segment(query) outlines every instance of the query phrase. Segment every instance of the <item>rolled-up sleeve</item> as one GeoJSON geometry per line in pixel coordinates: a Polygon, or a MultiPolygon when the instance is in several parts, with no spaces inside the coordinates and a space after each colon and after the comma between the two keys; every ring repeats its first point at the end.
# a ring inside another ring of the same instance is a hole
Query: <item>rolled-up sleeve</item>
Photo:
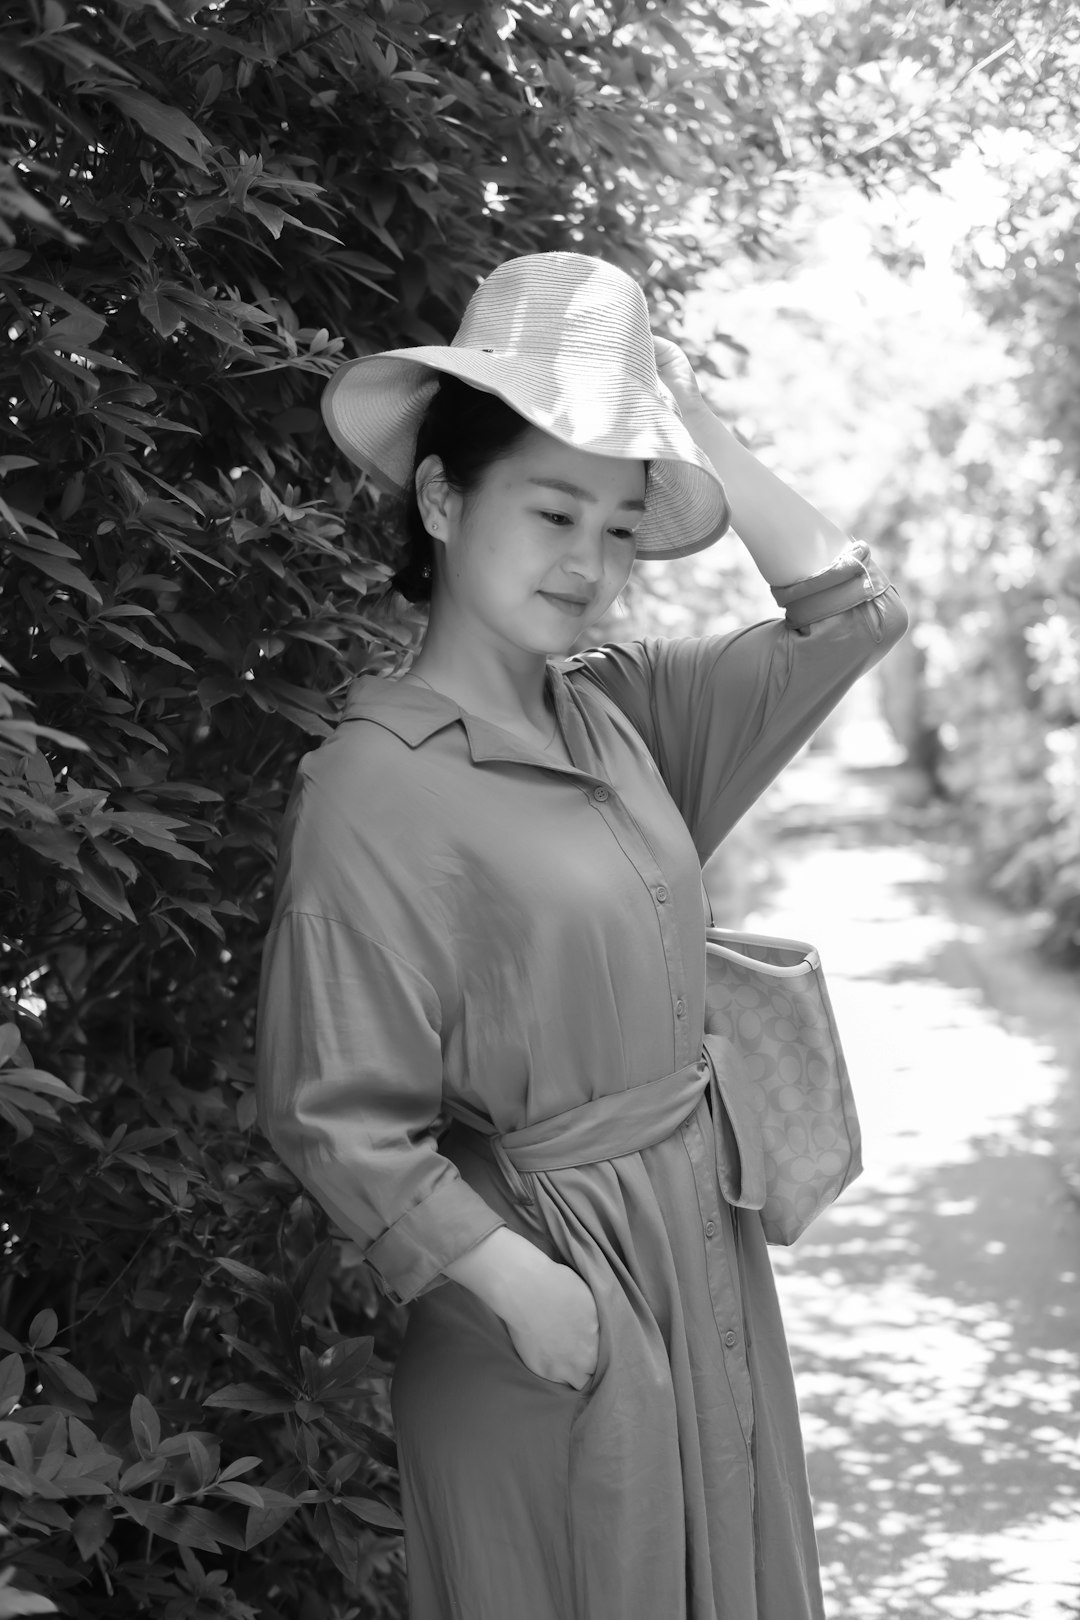
{"type": "Polygon", "coordinates": [[[504,1223],[438,1151],[435,1129],[443,1102],[439,999],[424,976],[399,954],[337,918],[289,910],[276,919],[265,944],[259,1006],[256,1068],[259,1122],[278,1154],[337,1224],[360,1247],[390,1299],[403,1304],[442,1280],[443,1268],[504,1223]]]}
{"type": "Polygon", "coordinates": [[[625,644],[610,644],[581,654],[573,661],[605,690],[642,734],[690,831],[703,865],[754,801],[813,734],[857,679],[875,665],[905,632],[908,615],[896,591],[860,541],[821,572],[772,591],[786,615],[723,636],[646,639],[625,644]]]}

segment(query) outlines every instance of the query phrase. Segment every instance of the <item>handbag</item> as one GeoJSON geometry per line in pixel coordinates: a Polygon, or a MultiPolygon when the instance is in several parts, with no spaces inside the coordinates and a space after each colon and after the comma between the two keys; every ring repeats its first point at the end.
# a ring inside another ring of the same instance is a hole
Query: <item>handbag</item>
{"type": "Polygon", "coordinates": [[[817,950],[803,942],[709,927],[706,931],[706,1050],[713,1072],[713,1108],[721,1189],[730,1204],[759,1209],[767,1242],[789,1246],[862,1170],[861,1135],[849,1076],[817,950]]]}

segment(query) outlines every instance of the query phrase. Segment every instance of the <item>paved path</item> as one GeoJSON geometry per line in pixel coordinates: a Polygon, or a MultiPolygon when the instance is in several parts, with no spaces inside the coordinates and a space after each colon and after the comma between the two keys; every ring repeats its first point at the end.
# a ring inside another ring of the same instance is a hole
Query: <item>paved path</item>
{"type": "Polygon", "coordinates": [[[805,1420],[830,1620],[1062,1620],[1080,1613],[1080,1206],[1067,1190],[1055,1151],[1067,1134],[1080,1130],[1080,979],[1051,973],[1017,948],[1018,922],[976,896],[964,880],[955,849],[912,828],[921,818],[889,809],[895,771],[863,766],[881,740],[865,722],[844,733],[840,759],[812,755],[785,776],[768,803],[788,832],[776,842],[779,879],[750,919],[754,927],[813,939],[821,948],[856,1087],[865,1140],[866,1173],[791,1251],[774,1251],[805,1420]]]}

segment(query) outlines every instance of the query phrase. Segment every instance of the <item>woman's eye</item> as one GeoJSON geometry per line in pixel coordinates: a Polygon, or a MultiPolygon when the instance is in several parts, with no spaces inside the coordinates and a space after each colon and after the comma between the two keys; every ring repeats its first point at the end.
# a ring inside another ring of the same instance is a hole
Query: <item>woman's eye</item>
{"type": "Polygon", "coordinates": [[[558,526],[567,526],[573,521],[567,514],[558,512],[542,512],[541,515],[548,521],[558,526]]]}
{"type": "Polygon", "coordinates": [[[618,539],[623,540],[636,541],[636,531],[624,528],[613,528],[609,532],[618,539]]]}

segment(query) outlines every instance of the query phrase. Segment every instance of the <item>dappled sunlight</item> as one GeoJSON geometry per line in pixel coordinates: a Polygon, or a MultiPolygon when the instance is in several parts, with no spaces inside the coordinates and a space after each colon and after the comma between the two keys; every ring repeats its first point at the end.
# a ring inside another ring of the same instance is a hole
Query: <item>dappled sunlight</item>
{"type": "Polygon", "coordinates": [[[812,755],[791,773],[776,808],[791,828],[779,847],[779,885],[751,925],[810,938],[820,946],[851,1068],[864,1132],[865,1174],[791,1251],[773,1251],[803,1411],[830,1617],[1064,1620],[1080,1612],[1080,1215],[1056,1169],[1053,1141],[1058,1098],[1070,1078],[1048,1033],[998,1009],[981,977],[982,929],[948,902],[947,851],[935,850],[887,818],[886,776],[864,771],[853,780],[840,759],[812,755]]]}

